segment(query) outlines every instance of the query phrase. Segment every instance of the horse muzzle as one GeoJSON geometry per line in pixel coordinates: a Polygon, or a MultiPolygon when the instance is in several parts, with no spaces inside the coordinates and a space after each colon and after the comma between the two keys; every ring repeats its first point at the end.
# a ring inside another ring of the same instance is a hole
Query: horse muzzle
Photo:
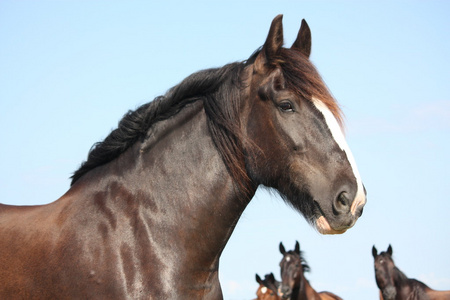
{"type": "Polygon", "coordinates": [[[278,294],[281,298],[282,299],[290,299],[292,293],[292,289],[288,286],[281,285],[278,289],[278,294]]]}
{"type": "Polygon", "coordinates": [[[315,201],[316,206],[319,213],[315,223],[317,230],[322,234],[341,234],[345,232],[355,224],[358,219],[362,214],[364,206],[366,202],[366,198],[365,194],[350,201],[346,192],[341,192],[336,198],[332,205],[331,213],[327,215],[321,208],[319,203],[315,201]]]}

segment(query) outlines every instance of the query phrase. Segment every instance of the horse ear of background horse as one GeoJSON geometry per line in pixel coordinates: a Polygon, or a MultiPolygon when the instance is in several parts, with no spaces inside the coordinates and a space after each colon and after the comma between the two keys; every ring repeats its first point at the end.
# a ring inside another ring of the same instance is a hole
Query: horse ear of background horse
{"type": "MultiPolygon", "coordinates": [[[[282,242],[280,242],[279,247],[280,253],[284,255],[286,254],[286,251],[284,246],[282,242]]],[[[296,241],[295,248],[294,247],[294,252],[300,255],[300,246],[298,241],[296,241]]]]}
{"type": "Polygon", "coordinates": [[[298,241],[296,241],[295,248],[294,247],[294,252],[300,255],[300,246],[298,241]]]}
{"type": "Polygon", "coordinates": [[[286,254],[286,251],[284,246],[282,242],[280,242],[279,247],[280,253],[284,255],[286,254]]]}
{"type": "MultiPolygon", "coordinates": [[[[372,252],[373,257],[374,257],[375,259],[378,254],[378,252],[375,246],[376,245],[373,245],[372,252]]],[[[391,245],[389,243],[389,245],[386,252],[390,255],[392,256],[393,254],[393,249],[391,245]]]]}

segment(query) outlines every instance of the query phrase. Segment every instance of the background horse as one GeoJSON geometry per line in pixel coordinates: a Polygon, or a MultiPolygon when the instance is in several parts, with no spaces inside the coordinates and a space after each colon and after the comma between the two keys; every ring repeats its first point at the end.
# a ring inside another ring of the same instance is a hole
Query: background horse
{"type": "Polygon", "coordinates": [[[374,259],[375,276],[377,285],[380,290],[380,300],[420,300],[424,299],[437,300],[450,300],[450,291],[437,291],[430,288],[425,284],[418,280],[409,278],[401,271],[396,267],[392,258],[393,250],[390,244],[388,249],[378,254],[377,249],[373,245],[372,252],[374,259]]]}
{"type": "Polygon", "coordinates": [[[329,292],[316,292],[311,286],[308,280],[305,278],[304,273],[309,271],[310,269],[303,256],[298,241],[297,241],[294,250],[286,251],[282,243],[279,244],[280,251],[283,257],[280,263],[282,282],[279,289],[279,294],[283,299],[302,300],[321,299],[323,300],[331,299],[343,300],[338,296],[329,292]]]}
{"type": "Polygon", "coordinates": [[[257,279],[256,280],[260,285],[257,290],[256,295],[257,293],[257,300],[279,300],[281,299],[278,294],[278,289],[280,285],[280,282],[276,280],[272,272],[271,274],[266,274],[264,279],[263,281],[257,273],[255,277],[257,279]]]}
{"type": "Polygon", "coordinates": [[[246,61],[229,64],[219,68],[200,71],[189,76],[162,96],[127,113],[112,132],[89,152],[87,159],[74,174],[70,189],[58,200],[47,205],[23,207],[0,205],[0,298],[39,299],[85,298],[134,299],[221,299],[222,294],[218,276],[219,258],[239,219],[260,184],[278,190],[282,197],[323,234],[343,233],[355,224],[366,201],[365,192],[354,160],[340,128],[341,118],[339,107],[309,60],[311,37],[309,28],[304,20],[292,48],[283,48],[282,15],[273,20],[265,44],[246,61]]]}

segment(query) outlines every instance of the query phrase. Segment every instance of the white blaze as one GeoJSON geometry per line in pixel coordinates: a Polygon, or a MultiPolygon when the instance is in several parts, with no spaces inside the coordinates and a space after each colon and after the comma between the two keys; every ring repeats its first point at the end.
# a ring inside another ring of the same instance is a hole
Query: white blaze
{"type": "Polygon", "coordinates": [[[313,103],[320,112],[322,113],[330,131],[334,139],[339,146],[346,154],[353,171],[355,177],[357,182],[357,191],[356,196],[352,204],[351,209],[351,213],[355,214],[357,207],[365,203],[366,199],[363,186],[359,172],[354,158],[347,143],[343,133],[340,126],[335,117],[326,105],[321,101],[315,98],[312,98],[313,103]]]}

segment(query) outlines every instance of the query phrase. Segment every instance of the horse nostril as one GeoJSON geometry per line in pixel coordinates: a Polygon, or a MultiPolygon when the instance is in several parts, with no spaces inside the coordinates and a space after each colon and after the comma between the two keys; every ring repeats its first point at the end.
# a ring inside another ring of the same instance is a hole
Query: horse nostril
{"type": "Polygon", "coordinates": [[[363,213],[363,208],[361,208],[359,214],[358,218],[359,217],[361,217],[363,213]]]}
{"type": "Polygon", "coordinates": [[[347,194],[348,196],[347,192],[341,192],[338,197],[338,201],[344,206],[348,206],[349,200],[347,194]]]}
{"type": "Polygon", "coordinates": [[[338,214],[339,213],[344,213],[349,211],[350,209],[350,200],[347,192],[343,191],[345,192],[341,192],[338,196],[335,203],[335,208],[338,214]]]}

